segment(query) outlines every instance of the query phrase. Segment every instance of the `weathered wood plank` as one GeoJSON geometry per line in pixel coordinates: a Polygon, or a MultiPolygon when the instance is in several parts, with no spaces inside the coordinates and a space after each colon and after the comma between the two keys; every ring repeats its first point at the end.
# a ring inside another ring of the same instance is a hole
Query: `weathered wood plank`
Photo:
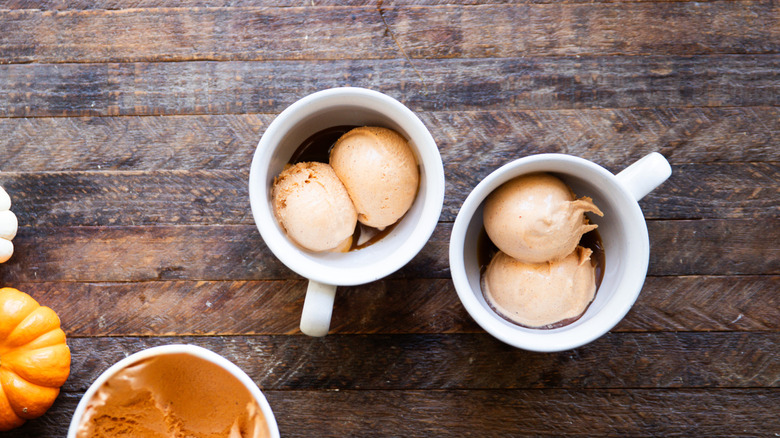
{"type": "Polygon", "coordinates": [[[13,207],[21,224],[34,226],[64,222],[73,225],[86,225],[101,226],[105,225],[226,224],[254,224],[249,205],[248,184],[248,170],[232,171],[186,171],[45,173],[3,174],[0,183],[13,198],[13,207]],[[16,181],[8,178],[17,175],[20,179],[16,181]]]}
{"type": "Polygon", "coordinates": [[[172,226],[113,227],[33,228],[21,227],[14,241],[15,253],[0,272],[0,278],[7,284],[22,281],[77,281],[81,277],[88,277],[92,281],[138,281],[172,279],[220,280],[227,279],[288,279],[297,277],[276,259],[263,242],[255,225],[235,226],[172,226]]]}
{"type": "Polygon", "coordinates": [[[702,3],[662,3],[510,5],[382,8],[382,12],[374,5],[361,7],[213,8],[130,9],[116,11],[87,11],[45,12],[32,10],[0,11],[0,63],[121,62],[214,60],[307,60],[395,58],[406,56],[413,58],[465,58],[578,55],[686,55],[732,53],[777,53],[780,49],[780,29],[774,25],[780,18],[780,8],[773,2],[733,2],[702,3]]]}
{"type": "Polygon", "coordinates": [[[52,12],[26,11],[0,11],[0,63],[49,62],[113,62],[156,61],[302,59],[398,58],[398,49],[376,8],[354,8],[350,8],[200,9],[175,8],[171,9],[133,9],[117,11],[52,12]]]}
{"type": "Polygon", "coordinates": [[[618,390],[612,391],[437,391],[390,393],[361,391],[318,392],[312,400],[305,395],[277,401],[275,392],[270,395],[270,401],[280,413],[294,411],[297,406],[308,404],[311,413],[295,414],[279,423],[282,430],[301,436],[364,436],[371,435],[423,437],[474,436],[516,436],[520,435],[573,436],[657,436],[692,435],[721,436],[745,434],[761,435],[778,429],[778,420],[772,417],[779,395],[768,390],[669,391],[618,390]],[[365,406],[367,410],[359,413],[349,410],[348,406],[365,406]],[[721,407],[729,412],[728,416],[722,415],[721,407]],[[404,413],[401,418],[397,415],[398,409],[404,413]],[[323,422],[331,426],[323,428],[323,422]]]}
{"type": "Polygon", "coordinates": [[[780,106],[780,85],[775,77],[780,65],[780,55],[721,55],[689,57],[644,56],[558,57],[490,59],[415,60],[413,69],[405,59],[384,60],[282,61],[252,62],[248,61],[98,64],[48,64],[0,65],[0,89],[11,90],[0,95],[0,117],[82,116],[87,115],[166,115],[278,112],[308,93],[327,88],[346,85],[367,87],[388,93],[414,110],[565,109],[599,107],[667,107],[780,106]]]}
{"type": "Polygon", "coordinates": [[[776,387],[780,381],[780,362],[773,348],[780,340],[779,333],[664,333],[646,334],[624,333],[606,335],[592,343],[574,350],[558,353],[532,353],[506,345],[486,334],[440,335],[331,335],[320,339],[302,336],[154,337],[68,338],[72,356],[72,375],[62,388],[66,392],[82,392],[104,370],[130,353],[154,346],[175,343],[191,343],[205,347],[232,360],[263,389],[430,389],[632,388],[753,387],[776,387]]]}
{"type": "MultiPolygon", "coordinates": [[[[254,225],[248,201],[248,170],[228,171],[211,171],[93,172],[9,173],[0,174],[0,183],[12,197],[15,212],[22,226],[43,227],[129,225],[223,225],[254,225]]],[[[780,216],[780,195],[776,186],[780,169],[773,163],[718,164],[673,166],[673,177],[640,202],[647,219],[728,219],[773,218],[780,216]]],[[[453,221],[465,199],[476,184],[502,163],[486,167],[480,158],[481,154],[472,154],[470,160],[459,157],[445,167],[447,193],[440,220],[453,221]]],[[[509,154],[502,157],[508,162],[522,155],[509,154]]]]}
{"type": "MultiPolygon", "coordinates": [[[[502,436],[706,436],[710,437],[770,435],[780,428],[776,410],[780,397],[775,389],[693,389],[677,390],[625,389],[603,390],[472,390],[378,391],[348,390],[332,391],[270,390],[263,388],[284,437],[330,437],[361,436],[384,437],[399,436],[423,438],[461,436],[467,437],[502,436]]],[[[82,393],[62,393],[46,415],[10,432],[4,433],[4,437],[16,438],[65,436],[73,413],[82,393]]]]}
{"type": "MultiPolygon", "coordinates": [[[[471,175],[504,164],[507,160],[533,153],[560,152],[581,156],[616,170],[652,151],[660,151],[674,164],[747,161],[780,161],[780,149],[773,146],[780,143],[780,109],[773,107],[735,108],[592,109],[540,111],[480,111],[422,112],[418,114],[437,141],[445,165],[478,167],[471,175]]],[[[237,114],[206,116],[9,118],[0,121],[0,172],[40,172],[96,170],[196,170],[247,169],[262,133],[276,116],[271,114],[237,114]]]]}
{"type": "Polygon", "coordinates": [[[627,316],[614,328],[615,332],[645,330],[705,331],[778,330],[780,326],[780,277],[774,276],[753,277],[749,276],[729,277],[651,277],[647,278],[640,296],[627,316]]]}
{"type": "MultiPolygon", "coordinates": [[[[276,116],[271,114],[241,114],[234,115],[142,117],[76,117],[0,119],[0,166],[0,172],[42,172],[72,170],[81,170],[230,169],[247,169],[260,138],[267,127],[276,116]]],[[[762,116],[764,122],[774,123],[772,118],[766,119],[762,116]]],[[[763,110],[753,114],[766,114],[763,110]]]]}
{"type": "Polygon", "coordinates": [[[718,275],[732,273],[751,274],[780,274],[780,249],[769,243],[780,241],[780,220],[767,219],[766,221],[735,220],[713,221],[708,220],[678,221],[648,221],[648,230],[650,238],[650,263],[649,272],[656,275],[687,275],[696,273],[718,275]]]}
{"type": "MultiPolygon", "coordinates": [[[[373,0],[319,0],[313,1],[289,0],[97,0],[0,0],[0,9],[17,10],[21,9],[57,11],[147,9],[178,7],[189,8],[260,7],[304,7],[317,8],[337,6],[368,6],[385,9],[393,7],[412,6],[446,6],[454,4],[452,0],[384,0],[380,2],[373,0]]],[[[464,0],[457,3],[463,5],[511,5],[560,3],[575,4],[645,2],[657,3],[662,2],[687,2],[696,0],[464,0]]],[[[698,3],[716,2],[724,0],[703,0],[698,3]]]]}
{"type": "Polygon", "coordinates": [[[704,163],[719,161],[779,161],[780,150],[771,146],[780,141],[780,110],[774,107],[754,108],[729,108],[588,109],[543,111],[513,111],[423,112],[419,115],[429,128],[440,147],[445,165],[497,167],[511,159],[533,153],[555,152],[573,154],[596,162],[615,171],[653,151],[662,152],[673,164],[704,163]]]}
{"type": "MultiPolygon", "coordinates": [[[[281,334],[300,333],[298,328],[306,287],[305,280],[284,281],[254,281],[208,282],[173,281],[122,283],[21,283],[14,286],[29,293],[43,304],[56,309],[68,336],[186,335],[281,334]],[[95,309],[101,309],[99,318],[95,318],[95,309]]],[[[449,279],[430,280],[385,280],[358,287],[343,287],[339,289],[330,332],[343,334],[368,333],[408,333],[475,332],[479,330],[462,308],[449,279]]],[[[749,321],[762,320],[763,315],[750,313],[749,321]]]]}
{"type": "Polygon", "coordinates": [[[303,393],[269,393],[269,401],[282,418],[279,425],[284,436],[377,436],[450,437],[454,434],[473,437],[530,435],[537,436],[683,436],[687,435],[720,436],[752,434],[758,435],[779,429],[780,425],[775,415],[779,395],[769,390],[659,391],[637,390],[589,391],[453,391],[390,392],[350,391],[303,393]],[[298,406],[307,406],[304,411],[295,411],[298,406]],[[349,406],[362,406],[359,412],[349,406]],[[292,412],[288,418],[284,418],[285,412],[292,412]],[[725,409],[730,415],[722,415],[725,409]]]}
{"type": "Polygon", "coordinates": [[[394,8],[385,10],[383,15],[404,52],[411,58],[456,57],[464,58],[612,54],[635,55],[669,54],[688,55],[720,53],[775,53],[779,47],[780,29],[776,24],[780,16],[777,4],[730,2],[698,4],[682,3],[579,4],[515,5],[466,7],[458,5],[434,8],[394,8]]]}
{"type": "MultiPolygon", "coordinates": [[[[21,227],[14,241],[16,252],[0,271],[0,282],[5,284],[66,281],[93,282],[169,280],[270,280],[299,278],[279,262],[267,248],[255,227],[250,225],[227,225],[223,226],[56,227],[21,227]]],[[[780,275],[780,250],[766,243],[780,241],[779,219],[767,218],[763,220],[710,220],[648,221],[648,227],[651,246],[649,275],[780,275]]],[[[440,223],[429,241],[414,259],[390,278],[449,278],[448,251],[451,223],[440,223]]]]}
{"type": "Polygon", "coordinates": [[[709,166],[687,165],[673,167],[674,176],[642,200],[640,205],[648,218],[717,218],[780,217],[780,166],[768,163],[747,164],[726,164],[709,166]]]}
{"type": "MultiPolygon", "coordinates": [[[[283,281],[162,281],[127,283],[84,283],[68,282],[10,283],[58,312],[68,336],[233,335],[273,335],[297,333],[306,287],[305,280],[283,281]]],[[[780,328],[780,308],[777,304],[780,277],[774,276],[696,277],[649,277],[635,306],[612,332],[661,331],[776,331],[780,328]]],[[[460,303],[450,279],[411,280],[384,280],[357,287],[341,287],[338,292],[331,327],[331,334],[414,333],[482,333],[460,303]]]]}

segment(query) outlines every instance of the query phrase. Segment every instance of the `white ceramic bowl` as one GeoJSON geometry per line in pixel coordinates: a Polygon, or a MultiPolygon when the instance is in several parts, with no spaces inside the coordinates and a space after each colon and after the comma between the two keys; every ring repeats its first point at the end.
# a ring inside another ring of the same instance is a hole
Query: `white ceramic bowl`
{"type": "Polygon", "coordinates": [[[563,154],[541,154],[518,159],[497,169],[477,185],[466,199],[458,214],[451,234],[449,255],[452,278],[460,300],[473,318],[482,328],[503,342],[527,350],[543,352],[563,351],[589,343],[612,329],[627,313],[637,298],[645,280],[649,258],[649,242],[645,220],[638,204],[639,200],[671,175],[671,168],[663,156],[653,152],[617,175],[585,159],[563,154]],[[604,213],[604,217],[588,216],[596,224],[604,246],[605,263],[603,280],[593,301],[583,316],[572,324],[556,329],[535,329],[522,327],[506,320],[493,311],[485,300],[480,285],[480,268],[477,258],[477,239],[483,227],[482,211],[485,198],[502,184],[518,176],[536,172],[549,172],[563,179],[573,190],[577,196],[590,196],[604,213]]]}
{"type": "Polygon", "coordinates": [[[209,350],[198,346],[181,344],[183,345],[167,345],[154,347],[137,352],[117,362],[101,374],[92,384],[85,393],[78,404],[71,421],[67,436],[69,438],[75,438],[82,418],[90,401],[103,384],[115,374],[121,370],[141,360],[164,355],[179,354],[188,354],[215,364],[231,374],[243,384],[257,402],[264,416],[272,438],[278,438],[280,435],[274,415],[264,395],[250,377],[237,366],[225,358],[209,350]]]}

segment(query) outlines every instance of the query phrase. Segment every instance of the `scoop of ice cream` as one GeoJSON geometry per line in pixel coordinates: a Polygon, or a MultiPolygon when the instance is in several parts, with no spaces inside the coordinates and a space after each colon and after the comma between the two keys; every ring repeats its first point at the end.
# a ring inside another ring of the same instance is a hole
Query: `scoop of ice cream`
{"type": "Polygon", "coordinates": [[[595,276],[595,269],[590,260],[591,250],[578,246],[575,251],[560,260],[541,263],[527,263],[521,262],[499,251],[492,259],[483,276],[482,283],[483,292],[488,303],[499,313],[508,319],[518,324],[534,328],[547,326],[582,314],[593,299],[596,291],[595,276]]]}
{"type": "Polygon", "coordinates": [[[272,192],[273,206],[276,217],[290,239],[302,247],[314,251],[324,251],[344,247],[349,248],[345,241],[351,238],[357,223],[357,214],[346,189],[329,164],[314,162],[304,162],[293,165],[284,170],[275,180],[272,192]]]}
{"type": "Polygon", "coordinates": [[[588,223],[585,212],[592,212],[600,216],[604,215],[588,196],[577,200],[569,187],[557,177],[544,173],[537,173],[517,177],[507,182],[494,191],[487,197],[484,208],[483,218],[486,231],[491,240],[499,249],[515,259],[528,263],[540,263],[565,257],[575,249],[583,234],[596,228],[597,225],[588,223]]]}
{"type": "Polygon", "coordinates": [[[358,221],[371,227],[382,229],[398,221],[410,208],[415,198],[419,182],[419,172],[416,159],[407,141],[399,134],[392,130],[379,127],[360,127],[351,130],[342,136],[335,144],[330,155],[330,163],[341,181],[343,182],[358,213],[358,221]]]}
{"type": "Polygon", "coordinates": [[[179,437],[208,438],[260,438],[270,436],[269,428],[257,402],[246,387],[234,376],[219,366],[191,354],[181,353],[158,356],[140,361],[121,370],[106,381],[89,402],[77,432],[77,438],[131,437],[138,438],[170,438],[179,437]]]}

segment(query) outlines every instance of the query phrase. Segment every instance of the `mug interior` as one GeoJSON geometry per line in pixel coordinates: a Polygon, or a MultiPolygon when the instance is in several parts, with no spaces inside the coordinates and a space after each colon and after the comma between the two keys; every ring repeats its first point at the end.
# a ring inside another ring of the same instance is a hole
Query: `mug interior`
{"type": "Polygon", "coordinates": [[[266,243],[282,262],[300,275],[326,284],[345,285],[363,284],[384,277],[406,264],[422,247],[430,236],[438,220],[443,202],[444,186],[443,168],[437,146],[430,134],[420,120],[400,103],[379,93],[361,89],[348,88],[321,92],[303,99],[283,112],[266,132],[261,140],[253,162],[250,178],[250,198],[256,222],[266,243]],[[344,253],[314,252],[298,247],[289,240],[274,215],[271,194],[274,178],[282,171],[297,148],[311,135],[324,129],[340,125],[377,126],[393,129],[407,139],[417,159],[420,173],[420,181],[417,195],[410,209],[389,234],[368,247],[344,253]]]}
{"type": "MultiPolygon", "coordinates": [[[[564,156],[563,160],[547,159],[530,160],[525,164],[502,170],[487,186],[475,190],[474,211],[462,212],[468,215],[463,244],[462,258],[468,292],[458,291],[462,299],[464,294],[473,296],[468,300],[480,308],[472,308],[464,301],[467,309],[484,328],[504,341],[518,347],[539,351],[558,351],[582,345],[607,332],[624,316],[635,300],[644,281],[649,253],[648,237],[643,215],[636,202],[619,185],[614,175],[597,165],[575,157],[564,156]],[[515,177],[536,172],[547,172],[559,177],[570,186],[577,197],[589,196],[604,213],[603,217],[588,213],[589,219],[596,224],[604,247],[605,262],[603,280],[596,293],[594,300],[580,319],[566,326],[554,329],[538,329],[522,327],[508,321],[493,311],[485,300],[480,283],[480,267],[477,255],[477,241],[484,227],[482,215],[485,200],[488,194],[505,182],[515,177]]],[[[459,276],[453,271],[453,279],[459,276]]]]}

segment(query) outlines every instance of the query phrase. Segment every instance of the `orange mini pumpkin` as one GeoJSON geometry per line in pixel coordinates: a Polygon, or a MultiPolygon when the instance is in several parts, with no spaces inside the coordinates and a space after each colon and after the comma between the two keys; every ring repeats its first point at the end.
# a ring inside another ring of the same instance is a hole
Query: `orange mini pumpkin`
{"type": "Polygon", "coordinates": [[[0,288],[0,431],[5,431],[21,425],[27,420],[43,415],[52,405],[70,372],[70,351],[66,343],[65,333],[61,330],[59,316],[51,309],[41,305],[27,294],[12,288],[0,288]]]}

